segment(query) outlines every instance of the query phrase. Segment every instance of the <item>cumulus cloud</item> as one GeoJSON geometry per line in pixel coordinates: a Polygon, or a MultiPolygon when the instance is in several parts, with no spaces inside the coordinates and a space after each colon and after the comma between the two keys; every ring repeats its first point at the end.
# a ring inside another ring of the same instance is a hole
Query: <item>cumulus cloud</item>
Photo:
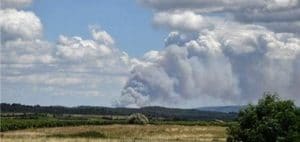
{"type": "Polygon", "coordinates": [[[257,100],[264,91],[278,91],[284,98],[293,99],[299,104],[300,69],[299,8],[299,0],[209,0],[138,0],[144,5],[154,9],[153,23],[157,26],[165,27],[172,31],[165,40],[165,48],[160,51],[149,51],[140,58],[130,58],[127,53],[121,51],[115,47],[115,40],[107,31],[93,26],[89,27],[92,39],[85,39],[79,36],[59,36],[56,44],[43,40],[43,27],[41,21],[33,12],[17,10],[31,3],[31,0],[1,0],[0,20],[1,34],[1,82],[2,86],[1,93],[5,91],[9,93],[16,91],[16,94],[28,93],[37,94],[46,94],[66,96],[81,96],[101,96],[107,106],[107,101],[115,99],[121,91],[121,97],[115,101],[115,105],[122,106],[136,107],[150,105],[161,105],[175,107],[195,107],[206,105],[222,105],[243,104],[257,100]]]}
{"type": "Polygon", "coordinates": [[[199,32],[197,36],[193,34],[189,33],[172,32],[166,40],[166,48],[161,51],[152,51],[145,54],[144,63],[136,66],[133,70],[130,78],[122,92],[123,96],[120,100],[119,105],[124,106],[133,106],[134,104],[139,106],[152,105],[180,106],[185,107],[196,107],[200,105],[215,105],[238,104],[244,104],[250,101],[254,101],[266,90],[278,91],[284,97],[296,100],[298,104],[300,99],[296,92],[300,92],[299,88],[294,86],[299,86],[299,75],[300,71],[298,66],[298,62],[300,53],[300,41],[298,37],[292,34],[283,34],[275,33],[259,26],[251,25],[242,25],[238,24],[234,25],[229,24],[224,28],[217,28],[213,30],[199,32]],[[192,100],[197,100],[196,103],[192,100]],[[188,102],[194,102],[193,104],[188,102]]]}
{"type": "Polygon", "coordinates": [[[0,11],[1,20],[0,18],[1,38],[1,42],[5,42],[8,40],[14,40],[19,39],[28,40],[37,39],[41,37],[43,28],[40,20],[34,13],[25,11],[18,11],[14,9],[5,9],[0,11]]]}
{"type": "Polygon", "coordinates": [[[41,39],[42,35],[43,27],[39,18],[35,14],[31,12],[13,9],[2,9],[0,12],[1,20],[0,18],[1,38],[1,64],[29,64],[46,63],[50,63],[56,60],[52,57],[51,48],[52,48],[50,43],[41,39]]]}
{"type": "MultiPolygon", "coordinates": [[[[211,1],[203,0],[187,0],[183,1],[177,0],[166,0],[162,1],[158,0],[140,0],[140,3],[148,7],[155,9],[158,14],[163,12],[172,13],[181,13],[186,11],[190,11],[194,12],[194,16],[189,18],[189,20],[195,19],[196,16],[205,15],[211,17],[216,17],[228,19],[233,19],[240,22],[249,23],[254,23],[262,25],[267,27],[277,32],[285,32],[284,29],[285,27],[278,25],[275,29],[276,23],[282,23],[283,22],[288,23],[292,23],[299,22],[300,16],[300,4],[299,0],[254,0],[256,1],[240,0],[235,1],[229,0],[209,0],[211,1]],[[269,24],[267,23],[272,23],[274,24],[269,24]]],[[[289,30],[288,32],[298,33],[299,34],[298,30],[294,31],[289,30]]],[[[154,16],[154,21],[157,21],[156,18],[158,16],[154,16]]],[[[181,15],[182,18],[187,16],[181,15]]],[[[162,23],[158,21],[157,24],[162,23]]],[[[182,27],[185,27],[184,23],[182,27]]]]}
{"type": "Polygon", "coordinates": [[[124,75],[128,73],[131,66],[131,60],[127,54],[114,47],[112,42],[108,44],[102,41],[106,41],[108,36],[113,41],[112,37],[104,30],[97,30],[91,29],[91,34],[101,35],[102,33],[106,33],[104,37],[98,36],[94,40],[88,39],[83,39],[80,37],[75,36],[73,37],[60,36],[56,46],[55,55],[58,59],[58,62],[67,66],[70,64],[75,64],[78,68],[74,70],[79,70],[83,71],[90,68],[98,68],[98,71],[101,72],[108,74],[106,75],[113,74],[117,74],[124,75]]]}
{"type": "MultiPolygon", "coordinates": [[[[42,98],[36,99],[36,103],[50,96],[56,95],[65,96],[90,96],[104,98],[108,98],[107,102],[99,101],[108,105],[112,99],[120,93],[131,68],[131,60],[127,54],[114,46],[115,42],[112,36],[107,32],[96,27],[90,27],[91,35],[94,39],[84,39],[78,36],[69,37],[62,35],[59,37],[57,43],[52,43],[43,39],[43,27],[41,21],[33,12],[14,9],[11,8],[20,8],[30,1],[3,1],[4,7],[0,10],[1,44],[1,82],[2,86],[1,93],[4,94],[5,101],[11,102],[15,98],[21,98],[27,96],[45,94],[42,98]],[[16,86],[19,88],[16,91],[16,86]],[[18,90],[22,90],[20,93],[18,90]]],[[[51,104],[51,102],[46,103],[51,104]]]]}
{"type": "Polygon", "coordinates": [[[84,40],[80,37],[71,37],[71,38],[64,36],[60,36],[58,41],[57,48],[58,46],[56,54],[61,57],[64,58],[72,60],[76,60],[84,58],[94,58],[108,55],[112,53],[112,49],[104,45],[99,44],[92,40],[84,40]]]}
{"type": "Polygon", "coordinates": [[[165,25],[170,27],[174,29],[175,28],[191,30],[191,31],[199,29],[204,26],[207,26],[203,24],[204,22],[203,23],[204,18],[200,15],[198,15],[194,13],[189,11],[186,11],[182,13],[173,13],[163,12],[157,13],[155,14],[153,19],[155,24],[161,25],[165,25]]]}
{"type": "Polygon", "coordinates": [[[0,1],[1,5],[1,8],[21,8],[27,6],[31,4],[32,0],[2,0],[0,1]]]}
{"type": "Polygon", "coordinates": [[[246,11],[259,10],[267,11],[274,10],[278,11],[283,10],[295,8],[299,8],[299,1],[297,0],[256,0],[252,1],[244,0],[212,0],[208,1],[204,0],[187,0],[183,1],[179,0],[162,0],[164,1],[158,0],[139,0],[139,2],[148,7],[154,8],[155,10],[162,11],[170,11],[187,10],[191,10],[199,12],[215,12],[238,11],[242,10],[246,11]]]}
{"type": "Polygon", "coordinates": [[[91,28],[92,35],[95,40],[99,42],[104,44],[105,45],[112,45],[116,42],[114,40],[106,31],[102,31],[97,28],[91,28]]]}
{"type": "Polygon", "coordinates": [[[264,26],[274,31],[282,33],[286,32],[287,33],[294,33],[299,34],[300,32],[300,21],[297,21],[293,22],[272,22],[264,23],[260,23],[260,25],[264,26]]]}
{"type": "Polygon", "coordinates": [[[45,41],[39,40],[23,40],[19,39],[17,40],[4,42],[1,46],[1,63],[4,64],[37,64],[42,63],[49,64],[54,62],[55,61],[55,57],[53,57],[52,52],[52,47],[51,43],[45,41]]]}
{"type": "MultiPolygon", "coordinates": [[[[1,63],[3,66],[2,81],[9,83],[20,83],[41,85],[54,87],[57,86],[72,86],[76,85],[81,86],[81,85],[86,86],[86,84],[93,84],[93,89],[98,88],[96,84],[101,85],[110,84],[109,80],[113,81],[116,86],[122,86],[125,82],[124,78],[128,75],[130,68],[130,60],[127,54],[125,54],[116,48],[95,40],[89,39],[84,40],[80,37],[75,36],[73,37],[60,36],[56,45],[36,39],[37,40],[22,40],[20,39],[7,41],[2,47],[1,63]],[[104,82],[103,78],[108,78],[104,82]]],[[[89,90],[86,88],[80,88],[84,90],[89,90]]],[[[102,40],[99,37],[98,40],[102,40]]],[[[101,32],[107,32],[103,31],[98,31],[101,32]]]]}

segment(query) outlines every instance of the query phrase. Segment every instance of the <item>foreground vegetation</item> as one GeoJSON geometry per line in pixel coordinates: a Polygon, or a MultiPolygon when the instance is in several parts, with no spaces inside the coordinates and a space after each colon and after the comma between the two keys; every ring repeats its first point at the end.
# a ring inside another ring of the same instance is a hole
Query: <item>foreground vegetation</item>
{"type": "Polygon", "coordinates": [[[91,126],[60,127],[50,128],[46,128],[30,129],[14,131],[1,132],[1,139],[5,142],[16,142],[20,141],[25,142],[55,141],[90,141],[88,142],[97,141],[105,141],[109,142],[114,141],[118,142],[123,141],[127,142],[138,141],[142,142],[145,141],[163,142],[184,141],[192,141],[199,142],[203,141],[207,142],[211,141],[218,142],[226,141],[226,127],[214,126],[194,126],[172,125],[153,125],[149,124],[145,125],[134,125],[130,124],[126,125],[114,124],[113,125],[91,126]]]}
{"type": "Polygon", "coordinates": [[[2,142],[35,142],[54,141],[52,142],[61,141],[84,141],[82,142],[101,141],[110,142],[114,141],[118,142],[135,141],[171,141],[226,141],[226,127],[231,123],[219,120],[209,121],[177,121],[152,119],[147,121],[146,117],[139,114],[134,114],[130,116],[117,116],[111,117],[99,115],[69,115],[33,114],[24,114],[20,113],[16,114],[8,113],[10,114],[2,114],[1,123],[0,122],[1,130],[0,134],[2,142]],[[141,124],[140,119],[143,120],[141,124]]]}
{"type": "Polygon", "coordinates": [[[29,119],[9,118],[2,118],[1,121],[0,126],[1,126],[0,130],[2,131],[15,130],[30,128],[37,128],[56,127],[72,126],[89,125],[99,125],[118,124],[125,124],[126,122],[127,121],[117,120],[67,120],[53,119],[47,118],[33,119],[29,119]]]}
{"type": "Polygon", "coordinates": [[[300,110],[296,108],[293,102],[289,100],[281,100],[277,95],[267,94],[255,105],[249,105],[241,110],[238,114],[232,113],[206,112],[190,109],[186,110],[182,109],[173,109],[157,107],[150,107],[138,109],[114,108],[90,107],[76,108],[54,107],[27,106],[15,104],[1,104],[1,112],[0,127],[1,141],[38,141],[128,141],[222,141],[237,142],[241,141],[246,142],[287,142],[300,141],[300,110]],[[130,116],[128,112],[134,112],[130,116]],[[144,114],[138,112],[146,112],[144,114]],[[119,111],[124,110],[124,112],[119,111]]]}
{"type": "Polygon", "coordinates": [[[230,142],[240,142],[238,141],[247,142],[287,142],[300,141],[299,137],[300,133],[299,128],[300,130],[299,119],[299,111],[296,107],[293,101],[287,100],[281,100],[277,94],[266,93],[264,97],[260,100],[256,106],[250,105],[246,108],[240,111],[237,121],[236,125],[230,126],[228,130],[229,136],[227,140],[230,142]]]}
{"type": "MultiPolygon", "coordinates": [[[[90,125],[103,125],[116,124],[120,124],[127,125],[131,123],[123,119],[107,120],[99,118],[97,119],[79,119],[76,117],[72,116],[67,119],[59,118],[42,117],[40,118],[1,118],[0,129],[2,131],[17,130],[31,128],[37,128],[58,127],[73,126],[90,125]]],[[[228,126],[235,122],[212,121],[162,121],[152,120],[148,123],[154,125],[173,125],[194,126],[228,126]]]]}
{"type": "MultiPolygon", "coordinates": [[[[161,109],[155,110],[149,109],[147,115],[139,113],[134,113],[131,115],[125,115],[122,113],[117,113],[121,115],[107,115],[118,112],[106,112],[98,108],[95,109],[98,111],[103,112],[103,114],[87,112],[87,110],[96,111],[89,107],[85,108],[82,110],[78,108],[67,108],[53,107],[54,110],[48,111],[49,107],[32,106],[28,106],[13,104],[12,105],[6,104],[2,104],[1,109],[5,110],[1,112],[0,127],[0,131],[18,130],[22,129],[31,128],[61,127],[68,126],[95,125],[120,124],[143,124],[166,125],[187,125],[191,126],[195,125],[202,126],[207,126],[211,125],[218,126],[227,126],[229,122],[233,120],[235,114],[212,112],[205,114],[204,112],[200,111],[193,110],[175,109],[159,108],[161,109]],[[70,110],[79,113],[79,114],[70,114],[70,110]],[[172,111],[165,115],[164,116],[163,112],[168,111],[166,110],[172,111]],[[191,111],[192,112],[197,112],[197,114],[186,114],[191,111]],[[169,115],[176,112],[176,115],[172,117],[169,115]],[[64,113],[62,110],[69,110],[64,113]],[[44,112],[40,111],[40,109],[46,111],[44,112]],[[194,116],[191,118],[187,117],[189,116],[194,116]],[[224,119],[216,119],[220,117],[224,119]],[[80,114],[81,113],[89,113],[87,114],[80,114]],[[212,117],[208,115],[213,114],[212,117]],[[228,118],[233,117],[232,120],[228,118]]],[[[137,109],[133,109],[136,111],[142,111],[137,109]]],[[[130,109],[123,109],[126,110],[132,110],[130,109]]]]}

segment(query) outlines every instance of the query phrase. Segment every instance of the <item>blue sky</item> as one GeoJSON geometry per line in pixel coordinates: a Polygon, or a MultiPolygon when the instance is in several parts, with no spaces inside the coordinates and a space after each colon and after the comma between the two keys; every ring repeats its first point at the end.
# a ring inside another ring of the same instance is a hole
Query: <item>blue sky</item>
{"type": "Polygon", "coordinates": [[[150,9],[147,9],[138,4],[138,2],[134,0],[89,0],[89,2],[77,0],[64,0],[57,4],[57,1],[49,0],[35,0],[27,9],[35,12],[35,13],[40,19],[44,27],[44,35],[46,39],[55,42],[58,38],[59,35],[76,36],[80,36],[84,38],[91,38],[88,27],[92,25],[98,26],[107,31],[116,41],[116,46],[127,53],[132,56],[141,56],[146,52],[150,50],[156,50],[161,49],[164,45],[163,39],[168,35],[166,30],[154,28],[152,21],[153,14],[150,9]]]}

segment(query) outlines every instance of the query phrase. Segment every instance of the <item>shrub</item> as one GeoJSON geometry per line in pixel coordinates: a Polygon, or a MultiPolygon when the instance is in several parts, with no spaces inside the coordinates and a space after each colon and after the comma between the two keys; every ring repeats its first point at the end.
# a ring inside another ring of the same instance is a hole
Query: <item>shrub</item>
{"type": "Polygon", "coordinates": [[[289,100],[280,100],[277,94],[265,93],[264,98],[259,101],[257,106],[250,105],[244,109],[239,112],[238,123],[229,127],[228,132],[228,137],[227,141],[232,142],[240,142],[238,141],[247,142],[280,142],[280,141],[284,142],[288,142],[292,141],[298,133],[297,129],[297,123],[296,108],[293,102],[289,100]]]}
{"type": "Polygon", "coordinates": [[[148,124],[149,122],[148,118],[144,115],[140,113],[134,113],[136,114],[131,114],[128,119],[128,123],[131,124],[148,124]]]}

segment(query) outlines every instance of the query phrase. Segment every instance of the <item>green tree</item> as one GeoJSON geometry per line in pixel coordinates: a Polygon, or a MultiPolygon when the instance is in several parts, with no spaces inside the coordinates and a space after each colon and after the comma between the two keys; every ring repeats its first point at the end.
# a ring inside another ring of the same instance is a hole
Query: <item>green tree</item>
{"type": "Polygon", "coordinates": [[[128,123],[131,124],[148,124],[149,122],[148,118],[144,115],[140,113],[133,113],[135,114],[131,114],[128,119],[128,123]]]}
{"type": "Polygon", "coordinates": [[[298,134],[299,129],[297,119],[297,112],[295,104],[290,100],[281,100],[276,93],[265,93],[263,98],[260,100],[256,106],[250,105],[244,109],[239,112],[238,120],[237,124],[229,127],[227,131],[228,135],[227,141],[232,142],[282,142],[290,142],[295,140],[298,134]]]}
{"type": "Polygon", "coordinates": [[[297,118],[297,132],[298,132],[295,137],[295,141],[296,140],[299,142],[300,142],[300,108],[298,108],[296,112],[297,118]]]}

